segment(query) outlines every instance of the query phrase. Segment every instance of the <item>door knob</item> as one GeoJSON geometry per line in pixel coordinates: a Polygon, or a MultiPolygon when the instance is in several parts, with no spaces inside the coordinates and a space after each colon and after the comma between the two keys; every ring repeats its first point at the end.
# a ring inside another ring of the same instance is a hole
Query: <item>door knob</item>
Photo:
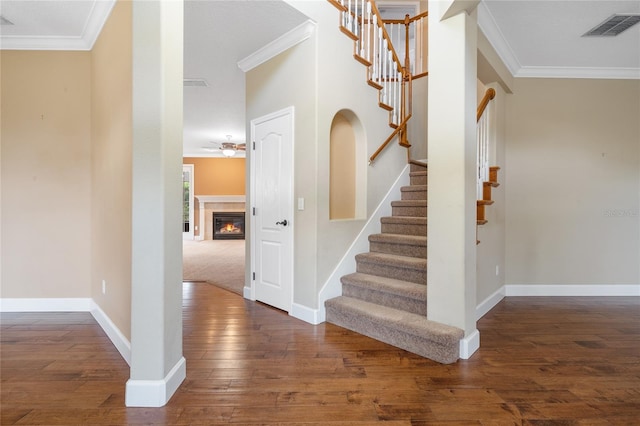
{"type": "Polygon", "coordinates": [[[285,220],[277,222],[276,221],[276,225],[280,225],[287,226],[288,222],[286,219],[285,220]]]}

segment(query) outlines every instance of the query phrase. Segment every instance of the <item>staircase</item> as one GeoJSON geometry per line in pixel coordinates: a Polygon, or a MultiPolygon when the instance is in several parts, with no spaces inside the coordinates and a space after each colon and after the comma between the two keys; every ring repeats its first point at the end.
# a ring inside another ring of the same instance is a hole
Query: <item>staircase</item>
{"type": "MultiPolygon", "coordinates": [[[[381,218],[381,233],[369,236],[369,252],[356,255],[356,272],[342,277],[342,296],[325,301],[326,321],[442,363],[454,363],[459,357],[459,342],[465,336],[462,329],[427,320],[427,164],[410,160],[410,185],[401,189],[401,200],[392,201],[392,216],[381,218]]],[[[400,146],[408,148],[407,123],[412,115],[412,81],[429,75],[420,55],[410,56],[409,35],[413,33],[417,44],[426,29],[427,12],[400,20],[382,20],[374,0],[327,0],[340,11],[339,29],[354,41],[354,59],[366,66],[367,83],[379,91],[379,106],[389,112],[389,124],[394,130],[369,159],[370,165],[392,140],[397,140],[400,146]],[[395,49],[391,34],[396,34],[395,40],[403,40],[397,34],[404,32],[404,53],[395,49]]],[[[498,187],[497,176],[499,167],[489,167],[488,130],[485,108],[495,95],[495,91],[489,89],[478,108],[478,154],[482,161],[478,163],[477,225],[486,224],[485,207],[492,204],[491,189],[498,187]]],[[[416,44],[414,51],[419,53],[422,47],[416,44]]]]}
{"type": "Polygon", "coordinates": [[[325,301],[326,321],[442,363],[454,363],[459,357],[459,342],[464,336],[463,330],[428,320],[427,316],[427,166],[413,161],[410,168],[410,185],[401,189],[401,200],[392,201],[392,216],[381,218],[381,233],[369,235],[370,251],[356,256],[357,272],[342,277],[342,296],[325,301]]]}

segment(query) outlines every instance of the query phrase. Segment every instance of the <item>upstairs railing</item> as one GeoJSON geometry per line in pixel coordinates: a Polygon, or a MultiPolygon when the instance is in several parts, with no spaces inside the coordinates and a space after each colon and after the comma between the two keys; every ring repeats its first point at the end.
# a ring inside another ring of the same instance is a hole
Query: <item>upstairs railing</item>
{"type": "Polygon", "coordinates": [[[389,125],[395,129],[368,160],[370,165],[393,139],[397,137],[400,145],[407,148],[411,147],[407,133],[407,125],[412,109],[412,79],[427,75],[426,68],[426,58],[422,54],[426,32],[426,12],[411,19],[407,14],[404,20],[383,20],[374,0],[327,0],[340,10],[340,30],[355,41],[354,58],[367,67],[367,83],[379,90],[379,106],[389,112],[389,125]],[[402,43],[404,49],[399,53],[394,47],[394,43],[402,43]]]}
{"type": "Polygon", "coordinates": [[[490,181],[489,150],[490,139],[489,128],[489,115],[486,109],[490,101],[495,97],[496,93],[493,88],[488,88],[478,106],[477,111],[477,193],[477,200],[484,200],[484,183],[490,181]]]}
{"type": "Polygon", "coordinates": [[[411,18],[408,14],[402,19],[383,19],[387,33],[390,37],[392,44],[396,46],[404,46],[404,51],[400,49],[398,51],[399,58],[405,69],[409,71],[413,80],[428,75],[427,68],[427,24],[428,12],[423,12],[411,18]]]}

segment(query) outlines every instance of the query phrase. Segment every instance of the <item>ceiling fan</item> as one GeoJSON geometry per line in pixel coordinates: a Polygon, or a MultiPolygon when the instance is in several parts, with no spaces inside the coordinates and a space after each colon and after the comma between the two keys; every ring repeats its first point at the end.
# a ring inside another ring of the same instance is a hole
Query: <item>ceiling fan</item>
{"type": "Polygon", "coordinates": [[[225,157],[233,157],[237,151],[246,151],[246,143],[235,143],[231,142],[231,135],[226,135],[228,141],[224,142],[215,142],[211,141],[210,143],[214,144],[219,146],[217,148],[203,147],[205,149],[211,151],[220,150],[225,157]]]}

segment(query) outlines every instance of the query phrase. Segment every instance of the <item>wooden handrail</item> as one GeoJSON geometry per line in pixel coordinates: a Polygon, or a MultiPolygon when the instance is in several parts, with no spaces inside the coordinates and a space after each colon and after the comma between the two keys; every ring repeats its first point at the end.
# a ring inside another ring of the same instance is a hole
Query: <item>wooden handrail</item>
{"type": "MultiPolygon", "coordinates": [[[[419,76],[412,76],[408,41],[411,24],[415,24],[416,38],[419,31],[424,31],[423,24],[419,21],[428,16],[428,12],[423,12],[412,18],[406,14],[403,20],[383,20],[375,0],[349,0],[349,7],[345,5],[343,0],[327,0],[334,6],[341,11],[340,30],[356,42],[354,58],[369,68],[367,74],[369,79],[368,83],[380,91],[379,106],[390,112],[389,123],[394,130],[369,159],[370,165],[395,137],[398,137],[399,145],[406,148],[412,147],[407,138],[408,128],[407,124],[412,115],[412,80],[428,74],[422,70],[422,65],[418,70],[419,76]],[[404,63],[400,62],[398,51],[392,42],[390,34],[386,27],[388,23],[404,25],[405,29],[404,63]],[[372,44],[370,29],[372,23],[377,30],[372,44]],[[373,49],[373,60],[369,59],[369,49],[373,49]],[[364,38],[364,33],[368,34],[365,45],[364,38]],[[364,9],[369,9],[365,17],[364,9]]],[[[407,149],[408,158],[411,154],[407,149]]]]}
{"type": "Polygon", "coordinates": [[[384,22],[381,18],[381,16],[376,4],[375,1],[371,1],[371,6],[373,13],[376,17],[378,21],[378,25],[381,29],[383,33],[383,38],[387,40],[387,47],[391,50],[393,59],[397,66],[399,66],[399,72],[404,70],[403,64],[401,63],[393,45],[391,41],[391,38],[387,32],[385,27],[384,22]]]}
{"type": "Polygon", "coordinates": [[[477,121],[479,121],[483,114],[490,101],[495,98],[496,93],[494,89],[493,88],[489,88],[485,93],[484,97],[482,99],[477,108],[477,121]]]}
{"type": "Polygon", "coordinates": [[[347,10],[347,8],[343,5],[341,5],[339,1],[335,0],[328,0],[331,4],[340,10],[346,12],[347,10]]]}
{"type": "Polygon", "coordinates": [[[400,124],[391,134],[372,155],[369,160],[369,166],[375,159],[386,147],[397,134],[406,128],[407,121],[411,118],[411,114],[408,114],[403,120],[400,124]]]}
{"type": "MultiPolygon", "coordinates": [[[[410,23],[417,21],[425,17],[428,17],[428,11],[425,11],[413,17],[410,17],[409,20],[410,23]]],[[[384,24],[385,23],[394,24],[405,24],[405,20],[404,18],[402,19],[383,19],[384,24]]],[[[331,1],[333,0],[328,0],[331,1]]]]}

